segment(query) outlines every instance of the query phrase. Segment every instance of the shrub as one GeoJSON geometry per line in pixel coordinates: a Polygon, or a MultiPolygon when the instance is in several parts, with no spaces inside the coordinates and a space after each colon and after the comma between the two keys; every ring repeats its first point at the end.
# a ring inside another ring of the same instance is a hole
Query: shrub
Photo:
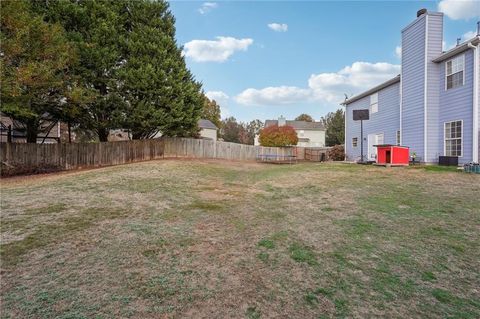
{"type": "Polygon", "coordinates": [[[344,146],[342,145],[334,145],[328,152],[328,157],[330,160],[337,161],[342,161],[345,159],[345,155],[344,146]]]}
{"type": "Polygon", "coordinates": [[[2,162],[0,172],[1,177],[8,177],[18,175],[29,175],[56,172],[63,170],[63,168],[59,166],[51,164],[31,165],[22,164],[18,163],[10,163],[2,162]]]}
{"type": "Polygon", "coordinates": [[[273,147],[282,147],[295,145],[298,143],[298,139],[297,134],[293,127],[285,125],[285,126],[272,125],[265,128],[260,131],[259,141],[262,146],[273,147]]]}

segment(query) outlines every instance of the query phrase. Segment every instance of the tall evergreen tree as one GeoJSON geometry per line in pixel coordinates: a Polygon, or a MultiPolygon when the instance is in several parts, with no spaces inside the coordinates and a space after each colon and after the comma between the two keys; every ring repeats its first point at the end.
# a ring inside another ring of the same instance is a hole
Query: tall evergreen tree
{"type": "Polygon", "coordinates": [[[164,136],[188,135],[196,130],[198,120],[203,107],[203,97],[200,91],[201,85],[194,80],[192,75],[187,68],[180,48],[177,44],[175,38],[175,19],[169,10],[168,3],[164,1],[147,1],[130,0],[121,2],[121,20],[123,24],[121,35],[121,52],[126,64],[120,68],[118,72],[120,81],[119,90],[127,102],[127,115],[126,127],[132,131],[133,138],[148,138],[161,131],[164,136]]]}
{"type": "Polygon", "coordinates": [[[345,118],[343,109],[339,109],[334,112],[330,112],[324,117],[322,117],[322,121],[326,129],[326,145],[329,146],[344,144],[345,122],[345,118]]]}
{"type": "Polygon", "coordinates": [[[121,54],[119,31],[122,25],[119,17],[120,3],[113,0],[94,0],[84,1],[52,0],[32,1],[32,6],[39,12],[44,14],[47,21],[58,22],[63,25],[69,38],[75,46],[79,56],[79,60],[73,72],[81,79],[80,86],[88,91],[92,101],[85,107],[81,121],[81,127],[94,131],[98,136],[100,141],[107,141],[110,129],[119,128],[126,116],[125,111],[125,101],[118,93],[117,89],[118,83],[117,71],[125,62],[121,54]]]}
{"type": "Polygon", "coordinates": [[[202,108],[201,84],[195,81],[187,67],[175,39],[175,21],[166,1],[128,0],[103,0],[73,1],[50,0],[35,4],[38,9],[44,11],[48,18],[62,23],[79,50],[80,62],[76,71],[83,80],[83,86],[93,91],[94,98],[87,109],[87,115],[82,121],[85,128],[96,131],[101,141],[107,140],[109,129],[126,128],[131,130],[133,138],[150,138],[160,130],[164,135],[181,136],[195,133],[202,108]]]}
{"type": "Polygon", "coordinates": [[[1,40],[2,44],[1,67],[1,111],[11,117],[25,129],[27,142],[35,144],[38,135],[42,129],[46,129],[46,134],[57,120],[54,114],[56,109],[64,103],[64,95],[68,88],[69,68],[75,59],[75,52],[67,41],[62,27],[58,24],[51,24],[44,22],[41,16],[32,13],[28,2],[21,0],[17,1],[4,1],[0,2],[2,14],[1,25],[1,40]]]}

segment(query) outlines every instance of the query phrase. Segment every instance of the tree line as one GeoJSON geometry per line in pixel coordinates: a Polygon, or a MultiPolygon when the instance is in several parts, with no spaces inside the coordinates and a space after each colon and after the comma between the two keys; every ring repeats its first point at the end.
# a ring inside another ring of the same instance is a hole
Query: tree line
{"type": "Polygon", "coordinates": [[[187,68],[181,49],[175,39],[175,20],[166,1],[130,0],[93,0],[85,1],[63,0],[19,0],[15,1],[1,1],[2,18],[1,23],[1,112],[13,119],[16,124],[24,129],[28,142],[35,142],[40,132],[48,128],[49,123],[64,122],[71,128],[78,128],[94,132],[100,141],[106,141],[110,130],[120,128],[130,130],[133,139],[150,138],[159,132],[167,136],[192,136],[198,133],[197,122],[202,114],[205,97],[201,85],[187,68]]]}
{"type": "MultiPolygon", "coordinates": [[[[182,51],[175,39],[175,20],[166,1],[132,0],[18,0],[0,2],[2,14],[0,33],[1,112],[13,119],[17,130],[24,130],[28,142],[35,143],[40,132],[47,132],[59,121],[67,124],[69,133],[73,129],[90,138],[106,142],[111,129],[127,129],[133,139],[151,138],[160,132],[165,136],[198,136],[198,118],[210,119],[220,130],[218,135],[226,141],[253,145],[255,137],[264,126],[261,121],[239,122],[233,117],[220,120],[220,106],[213,100],[209,100],[203,93],[201,83],[196,80],[186,66],[182,51]]],[[[343,144],[343,112],[339,110],[322,118],[327,130],[327,145],[343,144]]],[[[312,117],[303,113],[296,120],[313,121],[312,117]]]]}
{"type": "MultiPolygon", "coordinates": [[[[264,127],[264,123],[258,119],[247,122],[239,122],[232,116],[220,121],[220,107],[215,101],[211,101],[206,98],[205,106],[202,115],[203,118],[211,120],[219,129],[219,137],[228,142],[247,144],[253,145],[255,137],[264,127]]],[[[344,112],[341,108],[336,111],[328,113],[320,119],[326,130],[326,146],[340,145],[344,143],[344,112]]],[[[281,139],[285,137],[290,142],[295,139],[291,130],[279,130],[279,132],[272,133],[281,139]]],[[[298,121],[314,122],[314,119],[308,114],[302,113],[294,119],[298,121]]]]}

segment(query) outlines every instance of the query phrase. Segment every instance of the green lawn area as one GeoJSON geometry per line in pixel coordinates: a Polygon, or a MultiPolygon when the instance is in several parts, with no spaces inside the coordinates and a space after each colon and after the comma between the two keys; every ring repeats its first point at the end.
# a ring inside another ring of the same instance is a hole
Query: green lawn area
{"type": "Polygon", "coordinates": [[[279,318],[480,318],[480,176],[448,170],[417,168],[387,168],[357,165],[308,163],[285,166],[249,163],[191,160],[165,160],[53,175],[1,180],[1,318],[8,318],[279,318]]]}

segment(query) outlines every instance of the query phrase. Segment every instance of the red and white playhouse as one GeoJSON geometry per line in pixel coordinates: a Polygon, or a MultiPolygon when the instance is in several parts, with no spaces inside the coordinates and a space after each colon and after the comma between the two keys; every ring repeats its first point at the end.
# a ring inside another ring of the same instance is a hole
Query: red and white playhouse
{"type": "Polygon", "coordinates": [[[394,166],[409,166],[409,148],[404,146],[400,146],[388,144],[383,144],[381,145],[374,145],[377,149],[377,156],[376,163],[377,165],[394,166]]]}

